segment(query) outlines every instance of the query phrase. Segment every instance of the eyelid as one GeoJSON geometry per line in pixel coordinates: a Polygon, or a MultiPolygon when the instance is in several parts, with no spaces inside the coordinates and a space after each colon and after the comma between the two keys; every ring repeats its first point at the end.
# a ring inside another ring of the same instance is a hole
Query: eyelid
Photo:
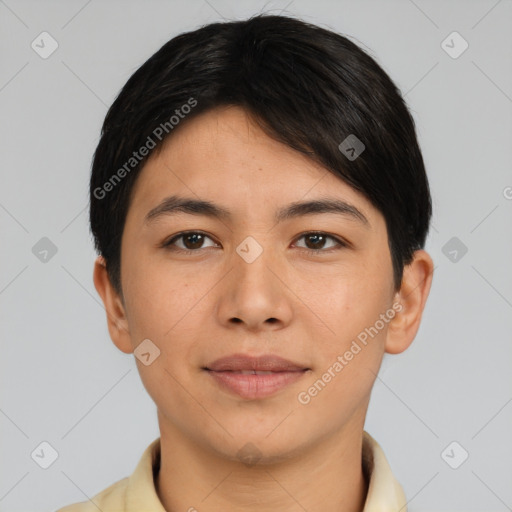
{"type": "MultiPolygon", "coordinates": [[[[330,233],[325,231],[313,230],[314,231],[306,231],[298,235],[295,239],[296,241],[307,235],[321,235],[326,237],[324,238],[329,238],[333,240],[340,246],[349,247],[351,246],[350,242],[339,236],[330,233]]],[[[329,249],[321,250],[323,249],[318,250],[302,248],[308,250],[315,252],[329,252],[329,249]]],[[[331,249],[336,249],[336,247],[332,247],[331,249]]]]}
{"type": "MultiPolygon", "coordinates": [[[[205,232],[200,230],[188,230],[177,233],[169,238],[165,239],[159,246],[163,248],[171,247],[176,241],[185,236],[191,234],[201,234],[206,238],[210,238],[214,243],[218,244],[212,236],[205,232]]],[[[177,250],[178,251],[199,252],[202,248],[194,250],[183,249],[178,247],[177,250]]]]}
{"type": "MultiPolygon", "coordinates": [[[[309,230],[301,233],[295,237],[294,242],[302,238],[307,235],[322,235],[335,241],[337,245],[328,249],[310,249],[306,247],[300,247],[298,248],[307,252],[320,254],[323,253],[329,253],[338,249],[352,247],[352,244],[345,239],[337,235],[335,235],[325,231],[315,230],[309,230]]],[[[161,248],[173,247],[173,245],[176,241],[185,236],[191,234],[200,234],[207,238],[210,238],[215,244],[219,245],[212,236],[205,232],[200,230],[189,230],[180,232],[163,241],[160,245],[161,248]]],[[[193,250],[178,248],[174,249],[178,252],[189,253],[198,252],[205,248],[201,248],[193,250]]]]}

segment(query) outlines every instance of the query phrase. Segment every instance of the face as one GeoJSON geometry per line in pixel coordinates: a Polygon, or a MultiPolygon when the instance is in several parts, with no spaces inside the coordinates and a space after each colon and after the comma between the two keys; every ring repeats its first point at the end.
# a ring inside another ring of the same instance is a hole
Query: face
{"type": "Polygon", "coordinates": [[[136,359],[143,384],[158,407],[161,432],[180,435],[225,457],[234,459],[246,442],[255,445],[262,456],[271,459],[290,456],[309,445],[352,426],[362,429],[371,390],[383,356],[388,330],[397,307],[386,227],[383,216],[359,193],[315,162],[265,135],[239,107],[212,110],[184,124],[144,166],[134,189],[122,239],[121,273],[125,330],[112,336],[118,348],[132,353],[142,341],[161,352],[148,366],[136,359]],[[296,365],[295,371],[258,375],[246,375],[210,370],[216,360],[232,355],[279,356],[296,365]],[[306,213],[297,209],[277,219],[277,214],[294,203],[327,200],[345,202],[361,215],[329,211],[306,213]],[[160,207],[169,196],[210,202],[230,215],[214,216],[198,208],[195,212],[160,207]]]}

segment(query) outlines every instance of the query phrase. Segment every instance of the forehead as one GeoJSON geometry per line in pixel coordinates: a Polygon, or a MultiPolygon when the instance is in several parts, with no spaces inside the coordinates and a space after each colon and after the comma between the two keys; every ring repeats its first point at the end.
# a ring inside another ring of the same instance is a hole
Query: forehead
{"type": "Polygon", "coordinates": [[[130,207],[138,216],[146,214],[166,197],[175,194],[209,200],[220,205],[230,205],[230,211],[251,217],[261,217],[262,209],[273,215],[278,205],[330,196],[355,205],[372,224],[377,220],[380,214],[365,197],[327,169],[303,154],[268,136],[241,107],[223,107],[202,113],[185,123],[165,141],[158,152],[154,152],[147,161],[137,180],[130,207]]]}

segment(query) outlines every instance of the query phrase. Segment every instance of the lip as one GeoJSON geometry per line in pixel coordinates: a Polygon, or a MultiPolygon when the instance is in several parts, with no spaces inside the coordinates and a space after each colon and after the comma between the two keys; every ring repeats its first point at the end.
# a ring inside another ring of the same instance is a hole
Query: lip
{"type": "Polygon", "coordinates": [[[308,369],[307,367],[272,354],[267,354],[259,356],[250,356],[246,354],[240,353],[217,359],[212,363],[207,365],[206,369],[218,372],[223,371],[247,371],[249,370],[260,371],[285,372],[300,371],[308,369]]]}
{"type": "Polygon", "coordinates": [[[299,379],[310,369],[302,365],[274,355],[269,354],[255,357],[244,354],[234,354],[230,356],[218,359],[204,368],[222,388],[246,399],[260,399],[270,396],[299,379]]]}

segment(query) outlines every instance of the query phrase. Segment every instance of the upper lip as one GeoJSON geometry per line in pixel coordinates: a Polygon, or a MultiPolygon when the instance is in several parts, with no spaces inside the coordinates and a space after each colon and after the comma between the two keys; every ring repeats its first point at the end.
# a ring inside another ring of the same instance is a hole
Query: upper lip
{"type": "Polygon", "coordinates": [[[245,371],[249,370],[260,371],[273,371],[277,372],[294,371],[301,371],[309,369],[302,365],[293,362],[272,354],[268,354],[255,357],[244,354],[234,354],[229,356],[218,359],[204,367],[208,370],[215,371],[245,371]]]}

